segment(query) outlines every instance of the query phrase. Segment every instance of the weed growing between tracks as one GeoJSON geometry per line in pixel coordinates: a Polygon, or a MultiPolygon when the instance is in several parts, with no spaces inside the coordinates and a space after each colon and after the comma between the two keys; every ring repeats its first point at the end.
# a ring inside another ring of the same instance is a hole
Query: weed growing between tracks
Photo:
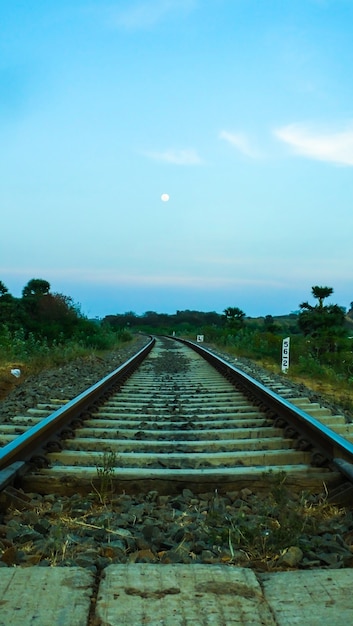
{"type": "Polygon", "coordinates": [[[113,478],[118,459],[117,453],[113,451],[107,451],[103,453],[102,462],[102,466],[96,466],[98,481],[97,488],[92,482],[92,487],[97,495],[100,503],[104,505],[112,496],[114,492],[113,482],[113,478]]]}
{"type": "Polygon", "coordinates": [[[0,521],[0,566],[30,566],[36,564],[51,566],[82,566],[98,572],[108,565],[128,562],[225,564],[231,566],[244,566],[265,571],[284,568],[353,567],[353,520],[352,511],[329,504],[326,492],[313,497],[305,493],[296,494],[287,489],[285,475],[266,475],[267,493],[256,494],[247,488],[221,495],[216,492],[195,495],[188,488],[178,495],[159,495],[155,490],[144,495],[112,494],[110,481],[113,458],[107,458],[106,470],[102,473],[103,483],[98,499],[96,491],[88,496],[77,495],[66,497],[32,495],[32,509],[21,511],[11,507],[0,521]],[[294,550],[295,559],[289,564],[285,557],[289,550],[294,550]]]}
{"type": "Polygon", "coordinates": [[[236,509],[231,510],[223,505],[222,501],[216,493],[205,518],[205,526],[213,544],[219,545],[221,550],[228,542],[231,555],[229,562],[237,564],[255,563],[259,566],[270,569],[276,567],[280,562],[281,557],[289,547],[295,547],[302,548],[308,537],[313,536],[319,532],[319,527],[323,520],[328,522],[339,519],[344,514],[343,510],[328,503],[326,492],[314,499],[309,493],[302,492],[298,494],[291,493],[285,486],[286,476],[284,472],[274,475],[270,472],[264,476],[264,481],[268,483],[268,488],[266,496],[253,499],[240,500],[236,509]]]}

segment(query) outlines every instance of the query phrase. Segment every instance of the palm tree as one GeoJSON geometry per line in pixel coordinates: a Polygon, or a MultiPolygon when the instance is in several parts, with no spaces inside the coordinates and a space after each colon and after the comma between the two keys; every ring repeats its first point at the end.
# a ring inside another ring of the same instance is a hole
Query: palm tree
{"type": "Polygon", "coordinates": [[[322,356],[325,352],[332,352],[337,351],[338,340],[344,337],[346,333],[345,324],[345,309],[334,304],[324,305],[323,301],[333,293],[333,288],[325,286],[312,286],[312,294],[319,302],[314,307],[307,302],[303,302],[300,306],[301,310],[298,321],[299,327],[305,336],[310,336],[311,345],[315,355],[318,357],[322,356]]]}
{"type": "Polygon", "coordinates": [[[223,311],[226,321],[229,325],[239,327],[243,325],[245,314],[240,308],[236,307],[228,307],[223,311]]]}
{"type": "Polygon", "coordinates": [[[319,307],[322,308],[323,306],[323,300],[327,298],[332,295],[334,291],[333,288],[325,286],[324,287],[320,286],[313,286],[312,289],[312,293],[313,297],[319,300],[319,307]]]}

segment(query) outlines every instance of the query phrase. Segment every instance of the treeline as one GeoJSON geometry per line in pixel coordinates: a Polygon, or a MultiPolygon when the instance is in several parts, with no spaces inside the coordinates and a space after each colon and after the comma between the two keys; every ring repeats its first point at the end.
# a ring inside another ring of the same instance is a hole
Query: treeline
{"type": "Polygon", "coordinates": [[[58,293],[52,293],[50,283],[42,279],[31,279],[22,290],[22,297],[18,298],[11,295],[4,283],[0,281],[0,323],[5,326],[11,331],[23,330],[26,337],[31,333],[38,338],[45,338],[50,341],[56,339],[59,335],[65,338],[70,338],[85,321],[80,313],[79,307],[75,305],[71,297],[58,293]]]}
{"type": "Polygon", "coordinates": [[[195,339],[197,335],[204,335],[206,342],[215,344],[239,355],[257,360],[270,359],[279,363],[282,339],[289,335],[291,339],[291,363],[302,369],[305,373],[319,374],[322,368],[333,367],[336,373],[353,382],[352,340],[353,332],[353,301],[348,311],[338,304],[326,304],[326,299],[333,295],[333,287],[312,286],[313,305],[306,301],[300,303],[298,312],[275,318],[270,314],[260,318],[250,318],[237,306],[226,307],[222,313],[188,310],[179,310],[172,315],[150,311],[138,316],[132,310],[123,314],[108,315],[101,321],[89,320],[81,313],[80,308],[71,297],[51,291],[50,282],[33,277],[24,287],[20,299],[11,295],[4,283],[0,280],[0,356],[27,356],[31,353],[43,352],[60,347],[61,351],[66,350],[69,344],[95,349],[111,349],[119,342],[131,339],[133,333],[177,335],[195,339]]]}
{"type": "Polygon", "coordinates": [[[107,315],[103,320],[103,324],[107,324],[116,329],[121,328],[128,328],[140,331],[173,334],[188,333],[207,334],[209,341],[215,337],[226,336],[243,331],[250,332],[258,331],[276,334],[300,334],[316,338],[315,344],[319,353],[326,349],[334,352],[337,348],[337,341],[353,331],[353,301],[347,315],[345,307],[334,304],[324,305],[324,301],[333,294],[333,288],[327,287],[313,286],[311,295],[317,300],[317,304],[312,305],[307,302],[300,303],[298,312],[275,318],[269,314],[264,317],[254,318],[247,317],[245,312],[237,307],[228,307],[222,313],[188,310],[178,311],[174,314],[158,313],[154,311],[148,311],[141,315],[130,311],[123,314],[107,315]]]}
{"type": "Polygon", "coordinates": [[[154,311],[148,311],[141,315],[138,315],[131,311],[122,314],[112,315],[107,315],[103,320],[103,324],[108,324],[114,328],[129,328],[141,331],[154,332],[157,330],[163,330],[169,334],[174,330],[178,329],[178,332],[198,329],[207,326],[214,326],[219,327],[222,323],[222,315],[215,312],[205,312],[190,310],[178,311],[174,314],[158,313],[154,311]]]}
{"type": "MultiPolygon", "coordinates": [[[[112,329],[89,320],[81,313],[79,305],[75,303],[71,297],[60,293],[52,292],[50,283],[43,279],[33,278],[23,288],[21,297],[17,298],[10,294],[8,289],[2,281],[0,281],[0,348],[9,351],[10,347],[17,346],[17,352],[22,356],[21,350],[25,354],[72,342],[76,343],[88,348],[104,349],[110,347],[116,338],[116,333],[112,329]]],[[[124,334],[120,332],[120,337],[124,334]]]]}
{"type": "Polygon", "coordinates": [[[334,368],[335,372],[353,382],[352,338],[353,332],[353,301],[348,312],[344,307],[337,304],[326,304],[326,299],[332,295],[334,290],[330,287],[313,286],[311,295],[316,303],[310,304],[306,301],[300,304],[298,312],[275,318],[270,314],[260,318],[249,318],[239,307],[228,307],[221,313],[186,310],[170,315],[148,311],[140,316],[131,311],[124,314],[106,316],[102,322],[115,329],[124,328],[149,333],[185,336],[195,339],[197,335],[204,335],[206,342],[216,344],[239,355],[257,360],[271,359],[278,364],[280,360],[282,339],[289,335],[291,339],[291,363],[304,373],[319,375],[328,367],[334,368]]]}
{"type": "Polygon", "coordinates": [[[159,313],[152,311],[148,311],[141,315],[130,311],[123,314],[107,315],[101,322],[115,329],[128,329],[143,333],[172,335],[174,333],[178,335],[201,334],[207,335],[207,340],[211,341],[223,334],[233,333],[244,329],[266,331],[276,333],[286,332],[299,333],[298,318],[297,314],[284,315],[282,320],[269,315],[259,318],[250,318],[237,307],[228,307],[222,314],[215,312],[205,312],[194,310],[186,310],[178,311],[174,314],[159,313]]]}

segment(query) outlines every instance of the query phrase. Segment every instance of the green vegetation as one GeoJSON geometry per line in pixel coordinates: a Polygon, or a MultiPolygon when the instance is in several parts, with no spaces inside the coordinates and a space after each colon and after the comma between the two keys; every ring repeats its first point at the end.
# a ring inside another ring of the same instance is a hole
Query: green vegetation
{"type": "Polygon", "coordinates": [[[324,306],[323,301],[333,293],[333,288],[314,286],[312,289],[312,295],[320,301],[317,305],[313,306],[306,302],[300,305],[301,311],[299,318],[299,327],[305,336],[310,338],[310,354],[319,358],[328,353],[337,353],[344,348],[344,340],[347,334],[345,323],[345,310],[336,304],[324,306]]]}
{"type": "Polygon", "coordinates": [[[34,368],[39,368],[68,361],[92,351],[98,351],[112,349],[123,341],[129,341],[132,337],[130,333],[125,330],[114,329],[108,325],[89,320],[81,314],[79,306],[75,304],[71,297],[58,293],[52,293],[49,282],[42,279],[31,279],[23,289],[21,298],[16,298],[11,295],[4,283],[0,280],[0,363],[18,362],[29,364],[34,368]]]}
{"type": "Polygon", "coordinates": [[[344,510],[329,503],[326,493],[315,496],[305,492],[295,493],[286,487],[286,476],[284,472],[276,473],[268,472],[263,475],[263,481],[267,488],[262,496],[256,497],[245,489],[239,495],[239,506],[230,512],[230,507],[226,508],[216,492],[205,517],[203,529],[209,538],[210,544],[219,546],[220,553],[226,553],[228,548],[230,555],[229,561],[241,565],[252,562],[270,569],[281,564],[281,557],[289,548],[294,546],[306,551],[310,545],[310,538],[321,533],[326,524],[334,524],[344,517],[344,510]]]}
{"type": "Polygon", "coordinates": [[[240,308],[236,307],[229,307],[224,310],[225,323],[229,331],[235,332],[240,330],[244,327],[245,314],[240,308]]]}
{"type": "Polygon", "coordinates": [[[132,340],[132,333],[175,335],[195,340],[197,335],[204,335],[206,343],[237,357],[249,358],[277,373],[281,373],[281,359],[282,341],[287,335],[291,337],[290,365],[287,376],[295,380],[300,380],[322,393],[326,390],[348,410],[353,408],[352,384],[353,380],[353,301],[347,314],[345,308],[336,304],[324,304],[333,293],[333,287],[312,286],[312,295],[316,304],[300,303],[298,312],[278,317],[270,315],[258,318],[249,318],[239,307],[229,306],[222,313],[179,310],[173,315],[148,311],[140,316],[131,311],[123,314],[108,315],[101,321],[89,320],[81,314],[79,305],[75,304],[71,297],[52,292],[47,280],[35,278],[29,281],[23,289],[21,298],[14,298],[0,280],[0,363],[26,363],[37,369],[65,362],[84,355],[91,351],[101,351],[115,349],[121,342],[132,340]]]}
{"type": "Polygon", "coordinates": [[[112,451],[105,451],[102,457],[102,464],[96,466],[98,481],[98,485],[96,486],[92,484],[94,491],[98,497],[99,502],[104,505],[109,497],[113,494],[113,480],[115,469],[118,463],[118,458],[116,452],[112,451]]]}
{"type": "Polygon", "coordinates": [[[195,340],[197,335],[204,335],[206,343],[237,357],[249,358],[277,373],[281,373],[281,360],[282,342],[284,338],[290,336],[291,340],[290,357],[290,367],[286,376],[295,380],[304,382],[322,393],[327,392],[331,399],[337,400],[348,410],[353,410],[353,395],[352,391],[353,373],[353,329],[353,301],[347,314],[345,308],[336,304],[324,305],[325,300],[333,294],[333,288],[313,286],[312,295],[317,302],[315,306],[306,302],[300,303],[298,312],[275,318],[270,314],[260,318],[248,318],[239,307],[227,307],[222,315],[215,312],[177,311],[175,315],[159,314],[150,310],[140,317],[131,311],[121,315],[111,315],[106,317],[103,323],[114,329],[128,329],[145,333],[174,335],[195,340]]]}

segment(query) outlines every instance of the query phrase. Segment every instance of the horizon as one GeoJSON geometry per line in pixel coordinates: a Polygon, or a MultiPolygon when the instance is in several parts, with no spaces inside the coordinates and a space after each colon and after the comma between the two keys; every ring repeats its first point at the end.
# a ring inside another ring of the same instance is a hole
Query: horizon
{"type": "Polygon", "coordinates": [[[353,229],[353,114],[352,39],[353,3],[348,0],[303,0],[299,2],[244,0],[113,0],[108,4],[95,0],[66,0],[56,3],[29,2],[3,5],[0,27],[1,54],[0,79],[1,189],[0,277],[11,293],[18,293],[31,278],[46,278],[54,291],[73,297],[85,315],[94,318],[125,311],[216,310],[238,305],[248,316],[283,315],[311,297],[311,285],[328,285],[334,287],[334,301],[347,308],[353,297],[352,233],[353,229]]]}
{"type": "MultiPolygon", "coordinates": [[[[179,311],[195,311],[203,313],[215,313],[222,315],[225,309],[231,306],[236,306],[244,312],[247,318],[251,319],[265,317],[269,315],[277,317],[292,315],[297,315],[300,311],[300,303],[304,301],[315,304],[316,302],[312,295],[311,290],[304,296],[298,300],[297,307],[286,310],[278,310],[274,312],[267,310],[266,305],[262,305],[265,312],[260,313],[255,310],[259,307],[257,295],[255,298],[252,312],[247,311],[237,302],[228,303],[214,308],[199,308],[196,306],[184,306],[168,307],[164,310],[160,310],[150,307],[137,311],[130,307],[123,308],[119,311],[106,311],[99,315],[91,315],[84,310],[82,305],[72,293],[67,293],[57,290],[54,285],[50,284],[50,294],[59,293],[71,297],[74,304],[79,307],[81,313],[90,319],[102,319],[107,316],[112,315],[123,315],[127,313],[132,313],[137,316],[140,317],[149,312],[154,312],[159,314],[174,315],[179,311]]],[[[332,295],[325,300],[325,304],[337,304],[342,307],[348,312],[352,303],[343,304],[337,301],[334,289],[332,295]]],[[[23,287],[27,284],[28,280],[20,289],[14,292],[6,285],[11,295],[17,298],[21,298],[23,287]]],[[[36,277],[32,276],[29,280],[32,278],[39,278],[47,280],[44,276],[36,277]]]]}

